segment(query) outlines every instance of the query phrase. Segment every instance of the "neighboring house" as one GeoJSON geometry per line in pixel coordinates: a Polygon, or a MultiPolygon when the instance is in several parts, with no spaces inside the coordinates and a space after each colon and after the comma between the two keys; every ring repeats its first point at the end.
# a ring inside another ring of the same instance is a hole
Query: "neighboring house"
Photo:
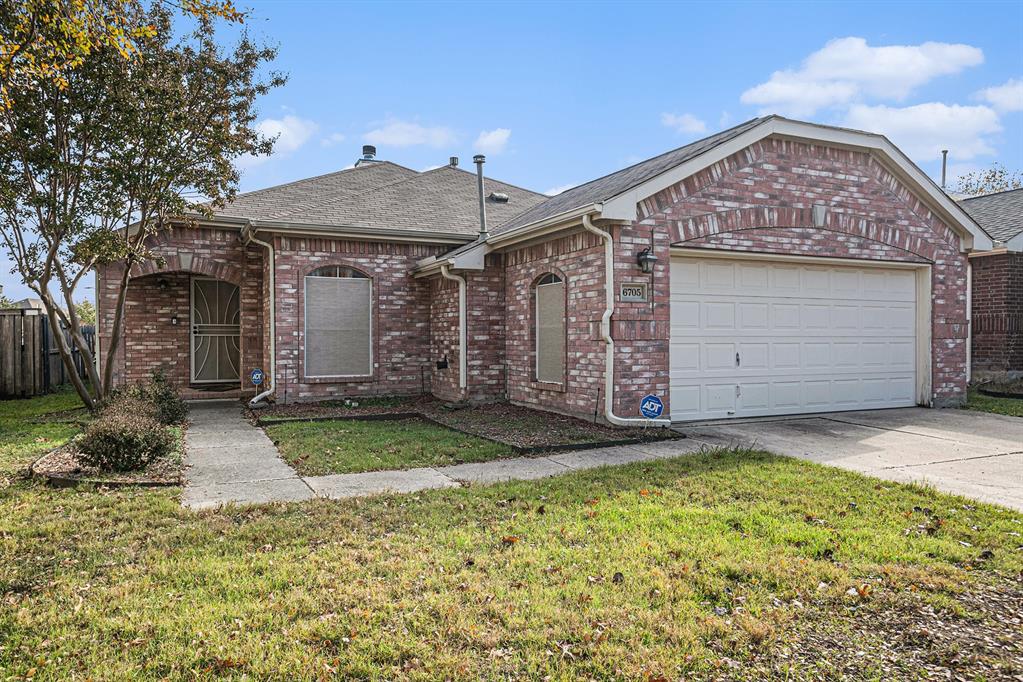
{"type": "Polygon", "coordinates": [[[972,360],[973,378],[980,379],[1023,376],[1023,188],[959,200],[960,204],[995,241],[995,249],[970,253],[972,276],[972,360]]]}
{"type": "Polygon", "coordinates": [[[13,303],[11,307],[15,308],[29,310],[45,310],[45,306],[42,300],[38,298],[25,298],[13,303]]]}
{"type": "MultiPolygon", "coordinates": [[[[477,176],[452,165],[421,173],[368,157],[349,170],[241,195],[215,218],[161,232],[151,243],[167,264],[146,263],[131,274],[123,344],[114,369],[119,380],[136,380],[160,366],[193,396],[208,385],[250,395],[249,371],[262,367],[277,401],[315,400],[329,397],[431,393],[445,400],[507,400],[547,410],[620,423],[639,416],[641,398],[655,393],[675,420],[925,405],[954,406],[964,401],[968,366],[967,253],[994,246],[982,229],[884,136],[769,116],[753,120],[551,197],[486,178],[486,234],[480,235],[477,176]]],[[[101,346],[109,333],[118,269],[97,273],[101,346]]]]}

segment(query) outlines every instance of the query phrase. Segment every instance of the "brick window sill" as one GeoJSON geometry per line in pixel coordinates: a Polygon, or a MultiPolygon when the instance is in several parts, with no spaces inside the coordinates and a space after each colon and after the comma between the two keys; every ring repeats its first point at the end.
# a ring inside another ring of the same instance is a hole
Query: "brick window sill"
{"type": "Polygon", "coordinates": [[[376,381],[376,374],[368,374],[366,375],[326,377],[303,377],[302,382],[308,384],[332,384],[355,383],[363,383],[376,381]]]}
{"type": "Polygon", "coordinates": [[[534,379],[530,383],[530,389],[552,392],[563,392],[567,391],[565,382],[551,382],[539,381],[534,379]]]}

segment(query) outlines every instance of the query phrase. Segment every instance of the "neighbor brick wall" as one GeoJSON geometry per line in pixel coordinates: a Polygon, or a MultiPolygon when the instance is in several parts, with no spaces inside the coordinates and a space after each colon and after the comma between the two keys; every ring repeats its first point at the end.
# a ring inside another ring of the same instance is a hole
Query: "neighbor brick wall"
{"type": "Polygon", "coordinates": [[[445,247],[423,244],[409,244],[301,237],[276,237],[276,276],[278,401],[289,402],[343,396],[389,395],[414,395],[430,389],[431,366],[430,339],[430,281],[414,279],[411,275],[417,261],[444,251],[445,247]],[[373,283],[373,375],[369,377],[308,379],[302,373],[304,321],[302,297],[304,276],[325,265],[342,265],[356,268],[369,276],[373,283]]]}
{"type": "Polygon", "coordinates": [[[973,379],[980,379],[1012,373],[1023,373],[1023,254],[1003,252],[986,255],[977,254],[969,260],[972,266],[972,353],[973,379]]]}
{"type": "Polygon", "coordinates": [[[966,256],[960,250],[960,238],[869,154],[770,137],[747,148],[639,203],[639,225],[669,235],[670,242],[687,247],[932,263],[932,375],[933,403],[939,406],[960,404],[966,396],[966,256]],[[828,207],[822,221],[814,222],[813,205],[828,207]]]}
{"type": "MultiPolygon", "coordinates": [[[[151,251],[165,259],[162,266],[151,260],[134,267],[126,299],[122,341],[114,361],[113,376],[117,384],[146,379],[155,369],[162,369],[180,390],[187,387],[190,377],[189,343],[190,323],[190,280],[192,275],[212,277],[239,285],[241,310],[240,356],[242,375],[238,388],[245,392],[253,392],[247,381],[248,370],[265,364],[262,338],[263,312],[261,304],[263,282],[263,249],[256,246],[245,247],[240,241],[238,230],[175,226],[152,236],[147,243],[151,251]],[[177,327],[170,322],[175,315],[179,318],[177,327]]],[[[119,284],[123,266],[116,264],[97,269],[97,297],[101,363],[105,363],[107,349],[110,341],[119,284]]]]}

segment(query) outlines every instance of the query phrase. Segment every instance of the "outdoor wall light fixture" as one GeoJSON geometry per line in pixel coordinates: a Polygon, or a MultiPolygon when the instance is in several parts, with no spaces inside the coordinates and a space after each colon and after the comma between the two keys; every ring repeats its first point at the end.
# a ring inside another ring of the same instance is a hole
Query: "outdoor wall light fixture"
{"type": "Polygon", "coordinates": [[[170,320],[172,325],[176,326],[179,324],[179,320],[178,316],[174,315],[175,316],[172,316],[170,320]]]}
{"type": "Polygon", "coordinates": [[[653,253],[651,247],[648,247],[637,254],[637,262],[640,268],[643,273],[651,273],[658,258],[653,253]]]}
{"type": "Polygon", "coordinates": [[[157,285],[160,290],[164,290],[168,289],[169,285],[168,280],[161,278],[157,280],[157,285]]]}

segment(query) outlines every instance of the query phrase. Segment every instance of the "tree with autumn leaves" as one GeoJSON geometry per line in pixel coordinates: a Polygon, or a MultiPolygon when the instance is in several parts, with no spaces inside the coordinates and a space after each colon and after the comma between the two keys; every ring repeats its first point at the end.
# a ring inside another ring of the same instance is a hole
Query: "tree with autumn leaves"
{"type": "Polygon", "coordinates": [[[43,301],[64,363],[72,369],[71,349],[56,329],[63,324],[84,356],[88,380],[68,372],[87,407],[97,409],[112,387],[112,361],[119,347],[131,266],[158,257],[147,249],[147,238],[184,216],[203,216],[235,195],[239,178],[236,162],[245,156],[270,154],[273,142],[255,130],[256,99],[284,81],[279,73],[265,72],[276,50],[255,44],[245,34],[228,50],[217,42],[217,25],[244,20],[228,2],[143,3],[130,0],[29,0],[17,9],[0,10],[0,88],[0,237],[24,283],[43,301]],[[112,331],[104,340],[105,371],[101,374],[81,332],[76,292],[86,274],[96,266],[123,263],[112,331]],[[173,24],[182,13],[193,26],[182,37],[173,24]]]}

